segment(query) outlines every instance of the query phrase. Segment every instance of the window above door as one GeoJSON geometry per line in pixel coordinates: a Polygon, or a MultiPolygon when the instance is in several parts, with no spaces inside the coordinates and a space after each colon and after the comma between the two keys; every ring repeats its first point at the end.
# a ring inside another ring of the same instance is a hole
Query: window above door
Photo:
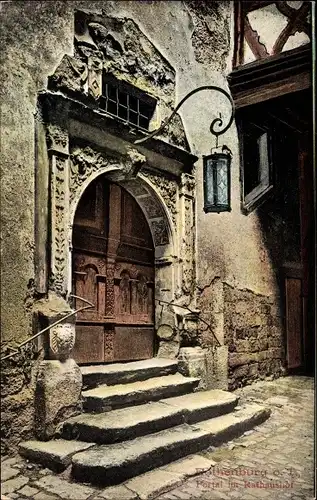
{"type": "Polygon", "coordinates": [[[155,111],[157,101],[153,97],[146,93],[141,91],[127,82],[121,81],[104,72],[103,77],[102,94],[100,98],[100,107],[119,120],[143,130],[149,130],[151,121],[155,111]]]}

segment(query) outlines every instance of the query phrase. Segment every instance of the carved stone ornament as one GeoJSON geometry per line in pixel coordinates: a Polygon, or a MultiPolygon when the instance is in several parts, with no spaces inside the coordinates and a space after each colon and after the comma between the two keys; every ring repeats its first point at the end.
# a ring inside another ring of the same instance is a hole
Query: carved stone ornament
{"type": "Polygon", "coordinates": [[[140,170],[146,163],[146,157],[135,149],[134,148],[130,148],[127,152],[128,161],[124,163],[123,168],[124,175],[125,175],[127,179],[131,178],[135,178],[138,174],[140,170]]]}
{"type": "Polygon", "coordinates": [[[70,176],[70,199],[71,201],[78,196],[78,192],[81,188],[82,184],[87,180],[92,173],[108,166],[121,167],[117,160],[108,157],[94,150],[89,146],[85,148],[77,148],[73,150],[71,155],[70,176]]]}
{"type": "Polygon", "coordinates": [[[75,344],[75,325],[66,323],[64,324],[59,324],[52,328],[50,332],[50,347],[55,356],[60,360],[63,361],[69,358],[72,350],[75,344]]]}
{"type": "Polygon", "coordinates": [[[104,353],[104,357],[105,361],[112,361],[113,359],[113,349],[114,337],[114,333],[115,333],[113,329],[106,329],[105,332],[105,338],[104,353]]]}
{"type": "Polygon", "coordinates": [[[155,220],[151,221],[152,228],[154,235],[154,241],[156,246],[160,246],[169,244],[168,230],[164,219],[159,219],[161,220],[155,220]]]}
{"type": "Polygon", "coordinates": [[[181,194],[188,196],[194,197],[195,184],[195,180],[194,176],[187,174],[182,174],[181,179],[181,194]]]}
{"type": "Polygon", "coordinates": [[[65,55],[62,60],[60,64],[53,75],[49,77],[49,86],[54,88],[63,89],[67,90],[80,92],[84,90],[84,85],[87,80],[88,76],[88,72],[87,63],[77,58],[65,55]]]}
{"type": "Polygon", "coordinates": [[[68,164],[68,160],[64,157],[54,157],[52,183],[52,207],[53,213],[51,251],[53,260],[52,265],[52,283],[55,290],[63,294],[66,289],[66,279],[65,274],[67,267],[67,234],[66,229],[68,222],[68,206],[66,196],[67,187],[66,182],[66,171],[68,164]]]}
{"type": "Polygon", "coordinates": [[[184,211],[183,232],[182,250],[183,260],[183,282],[182,287],[184,292],[187,293],[190,291],[193,285],[193,274],[194,270],[193,265],[193,254],[194,242],[193,237],[194,233],[194,222],[193,205],[192,198],[185,196],[183,200],[184,211]]]}
{"type": "Polygon", "coordinates": [[[176,227],[177,224],[177,216],[178,212],[177,199],[177,185],[176,181],[151,173],[147,172],[143,172],[143,174],[157,189],[159,193],[162,197],[171,215],[172,220],[176,227]]]}
{"type": "Polygon", "coordinates": [[[68,154],[68,131],[55,124],[51,123],[47,125],[47,134],[46,132],[47,139],[48,149],[54,151],[58,153],[62,153],[66,155],[68,154]]]}
{"type": "Polygon", "coordinates": [[[92,56],[88,58],[88,91],[90,95],[97,99],[102,95],[102,75],[103,65],[101,60],[97,57],[92,56]]]}

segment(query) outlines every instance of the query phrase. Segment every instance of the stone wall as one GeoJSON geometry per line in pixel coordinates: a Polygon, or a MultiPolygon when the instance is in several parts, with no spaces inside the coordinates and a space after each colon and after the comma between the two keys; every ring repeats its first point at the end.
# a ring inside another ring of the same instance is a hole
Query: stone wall
{"type": "MultiPolygon", "coordinates": [[[[48,79],[56,70],[65,56],[74,57],[74,22],[76,10],[134,20],[129,25],[132,34],[136,24],[150,41],[142,50],[162,55],[173,70],[165,84],[165,92],[159,93],[160,81],[155,81],[158,91],[157,97],[165,102],[165,113],[193,89],[203,85],[217,85],[228,90],[226,76],[231,70],[233,2],[215,1],[176,1],[148,2],[79,0],[49,2],[35,1],[7,2],[2,5],[3,21],[1,36],[3,73],[2,88],[2,237],[5,242],[2,249],[2,341],[4,354],[8,345],[17,345],[32,334],[33,302],[41,297],[35,291],[34,253],[36,225],[35,193],[35,119],[39,91],[48,88],[48,79]],[[170,93],[171,81],[176,88],[170,93]]],[[[239,153],[237,133],[234,125],[221,139],[233,151],[232,172],[232,212],[220,214],[204,214],[203,209],[202,159],[196,163],[195,223],[197,230],[195,262],[197,281],[192,286],[200,295],[197,306],[203,309],[204,317],[215,331],[223,347],[230,346],[230,388],[249,381],[256,369],[259,377],[267,373],[280,374],[280,338],[277,332],[277,315],[267,297],[276,296],[277,284],[269,252],[262,237],[262,226],[256,212],[245,217],[240,210],[239,153]],[[255,316],[236,311],[236,301],[253,305],[255,316]],[[241,331],[254,332],[256,342],[251,343],[251,334],[240,339],[241,331]],[[262,324],[253,324],[258,315],[262,324]],[[243,248],[241,252],[241,234],[243,234],[243,248]],[[247,374],[241,375],[243,368],[247,374]]],[[[22,357],[16,356],[4,367],[3,378],[3,437],[7,444],[4,449],[12,451],[18,440],[28,437],[33,425],[33,400],[32,377],[36,372],[36,363],[27,349],[22,357]]],[[[180,110],[178,121],[183,123],[191,152],[198,155],[207,154],[215,144],[209,130],[210,123],[221,111],[224,121],[228,116],[228,102],[213,91],[194,95],[180,110]]],[[[200,345],[209,352],[213,349],[213,336],[210,331],[197,330],[201,338],[194,340],[194,345],[200,345]]],[[[163,137],[173,141],[183,147],[188,147],[183,135],[178,136],[179,124],[173,125],[163,137]]],[[[225,374],[227,367],[227,356],[220,359],[225,374]]],[[[130,83],[138,84],[139,75],[135,73],[130,83]]],[[[105,43],[105,51],[116,50],[113,45],[105,43]]],[[[142,81],[143,88],[148,91],[148,81],[142,81]]],[[[121,62],[115,53],[113,64],[121,62]]],[[[151,77],[151,69],[147,64],[148,73],[151,77]]],[[[184,219],[185,223],[186,206],[184,202],[184,219]]],[[[189,217],[186,227],[191,228],[189,217]]]]}
{"type": "Polygon", "coordinates": [[[229,383],[229,388],[234,389],[259,379],[263,379],[269,376],[275,378],[283,374],[284,349],[281,311],[274,298],[254,293],[249,290],[239,290],[224,284],[224,322],[225,342],[228,347],[229,383]]]}
{"type": "MultiPolygon", "coordinates": [[[[30,439],[33,434],[34,408],[34,395],[36,374],[39,360],[42,357],[34,353],[32,347],[29,343],[15,356],[2,362],[1,367],[1,454],[12,453],[20,440],[30,439]]],[[[3,354],[5,355],[11,352],[4,350],[3,354]]]]}

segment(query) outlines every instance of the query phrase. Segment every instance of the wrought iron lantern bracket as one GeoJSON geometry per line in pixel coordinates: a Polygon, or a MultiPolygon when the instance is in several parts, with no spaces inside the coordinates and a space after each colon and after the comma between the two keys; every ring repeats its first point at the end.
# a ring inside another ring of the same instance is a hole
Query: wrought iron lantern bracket
{"type": "Polygon", "coordinates": [[[218,147],[218,137],[226,132],[232,124],[234,119],[234,104],[231,96],[223,89],[219,87],[211,85],[206,85],[197,88],[188,93],[179,103],[168,118],[165,119],[160,127],[145,137],[135,141],[134,144],[140,144],[161,133],[181,107],[191,96],[201,91],[206,90],[216,91],[222,94],[229,100],[231,107],[231,114],[228,123],[224,126],[221,115],[213,120],[210,125],[210,131],[212,135],[216,136],[216,148],[211,150],[211,154],[203,157],[204,198],[204,213],[215,212],[219,213],[231,211],[230,201],[231,181],[230,183],[231,171],[231,152],[227,146],[223,146],[221,152],[218,147]]]}
{"type": "Polygon", "coordinates": [[[133,144],[139,144],[144,142],[152,138],[161,133],[170,122],[181,107],[191,96],[201,91],[210,90],[219,92],[225,96],[229,101],[231,105],[231,113],[230,118],[226,126],[222,128],[223,124],[223,121],[221,117],[218,117],[213,120],[210,125],[210,131],[214,136],[218,137],[223,134],[229,129],[233,122],[234,118],[234,105],[233,100],[229,93],[223,89],[217,86],[210,85],[206,85],[197,88],[189,92],[178,104],[174,109],[169,117],[164,120],[160,127],[145,137],[135,140],[133,144]],[[216,130],[216,127],[220,127],[220,129],[216,130]]]}

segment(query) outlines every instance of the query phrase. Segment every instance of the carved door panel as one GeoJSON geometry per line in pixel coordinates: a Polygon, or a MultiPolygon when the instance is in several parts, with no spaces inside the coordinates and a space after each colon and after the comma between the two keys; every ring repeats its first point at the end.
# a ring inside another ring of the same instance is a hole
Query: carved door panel
{"type": "MultiPolygon", "coordinates": [[[[125,190],[114,184],[110,184],[101,179],[91,184],[80,201],[75,218],[73,238],[73,293],[90,301],[95,306],[78,314],[76,322],[76,342],[73,354],[76,362],[83,363],[118,361],[149,358],[153,356],[154,342],[154,249],[148,224],[140,208],[132,197],[125,190]]],[[[76,300],[76,309],[83,303],[76,300]]]]}

